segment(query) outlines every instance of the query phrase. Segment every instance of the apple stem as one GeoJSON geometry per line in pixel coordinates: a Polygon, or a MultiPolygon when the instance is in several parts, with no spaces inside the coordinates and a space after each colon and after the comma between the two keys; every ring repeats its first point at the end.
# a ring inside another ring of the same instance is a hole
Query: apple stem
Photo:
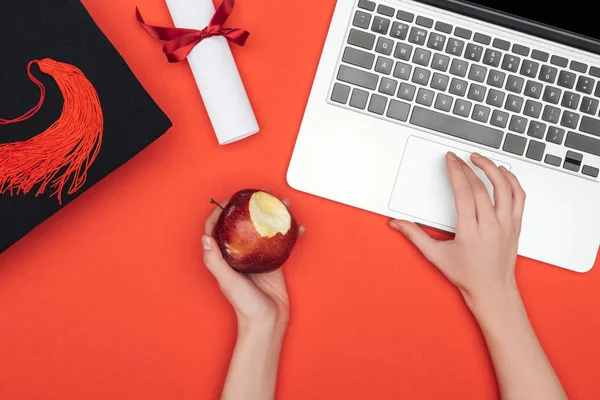
{"type": "Polygon", "coordinates": [[[216,205],[222,210],[224,210],[224,207],[222,206],[216,201],[212,198],[210,199],[210,203],[216,205]]]}

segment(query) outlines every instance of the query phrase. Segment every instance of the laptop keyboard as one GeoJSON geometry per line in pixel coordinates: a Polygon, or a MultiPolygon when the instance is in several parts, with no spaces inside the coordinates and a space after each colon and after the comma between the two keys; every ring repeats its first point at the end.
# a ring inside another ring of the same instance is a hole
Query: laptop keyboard
{"type": "Polygon", "coordinates": [[[565,169],[587,177],[597,178],[599,174],[600,140],[600,68],[488,35],[368,0],[357,0],[330,97],[331,102],[382,118],[427,129],[543,165],[565,169]]]}

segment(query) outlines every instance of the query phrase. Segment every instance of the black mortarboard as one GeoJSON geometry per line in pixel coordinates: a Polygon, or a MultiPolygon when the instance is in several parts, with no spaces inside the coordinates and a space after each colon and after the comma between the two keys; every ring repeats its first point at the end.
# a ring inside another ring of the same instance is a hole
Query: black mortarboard
{"type": "Polygon", "coordinates": [[[145,91],[119,54],[97,26],[78,0],[0,0],[0,7],[0,114],[0,221],[0,253],[101,179],[127,161],[164,133],[172,124],[145,91]],[[35,107],[42,97],[43,101],[39,109],[35,107]],[[44,89],[35,84],[38,79],[44,89]]]}

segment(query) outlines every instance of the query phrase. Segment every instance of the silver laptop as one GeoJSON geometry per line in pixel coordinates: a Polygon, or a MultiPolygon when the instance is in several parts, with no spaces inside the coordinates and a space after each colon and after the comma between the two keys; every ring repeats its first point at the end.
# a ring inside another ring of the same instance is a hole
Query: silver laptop
{"type": "MultiPolygon", "coordinates": [[[[510,2],[435,0],[420,1],[402,0],[338,0],[286,178],[292,188],[393,218],[406,219],[443,230],[454,231],[456,219],[453,197],[443,158],[450,149],[467,161],[475,150],[515,173],[528,194],[519,251],[520,255],[578,272],[586,272],[594,265],[600,241],[600,29],[593,19],[593,2],[510,2]]],[[[492,188],[481,172],[470,164],[492,192],[492,188]]]]}

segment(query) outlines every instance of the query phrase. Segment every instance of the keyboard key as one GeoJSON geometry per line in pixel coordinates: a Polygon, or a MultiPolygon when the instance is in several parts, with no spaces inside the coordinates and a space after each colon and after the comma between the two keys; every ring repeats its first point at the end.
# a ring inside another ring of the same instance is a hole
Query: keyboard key
{"type": "Polygon", "coordinates": [[[523,117],[521,117],[517,115],[513,115],[510,122],[509,126],[509,130],[513,131],[514,132],[522,134],[525,133],[527,124],[527,119],[523,117]]]}
{"type": "Polygon", "coordinates": [[[451,82],[449,92],[452,94],[460,96],[464,96],[466,93],[468,83],[465,81],[455,78],[453,78],[451,82]]]}
{"type": "Polygon", "coordinates": [[[381,4],[380,4],[377,9],[377,12],[380,14],[392,17],[394,16],[395,12],[394,8],[381,4]]]}
{"type": "Polygon", "coordinates": [[[486,104],[499,108],[501,108],[504,102],[505,95],[504,92],[499,91],[494,89],[490,89],[487,96],[486,100],[486,104]]]}
{"type": "Polygon", "coordinates": [[[594,96],[599,97],[600,97],[600,81],[599,81],[596,87],[596,89],[594,93],[594,96]]]}
{"type": "Polygon", "coordinates": [[[432,32],[429,36],[427,47],[440,51],[442,51],[443,50],[446,38],[444,35],[439,34],[435,32],[432,32]]]}
{"type": "Polygon", "coordinates": [[[413,58],[413,63],[424,66],[428,66],[431,55],[431,51],[420,48],[416,48],[413,58]]]}
{"type": "Polygon", "coordinates": [[[548,86],[546,86],[543,97],[543,100],[550,103],[554,104],[558,104],[562,91],[563,90],[554,87],[548,86]]]}
{"type": "Polygon", "coordinates": [[[544,106],[544,111],[541,119],[549,123],[558,124],[559,122],[561,110],[559,108],[548,105],[544,106]]]}
{"type": "Polygon", "coordinates": [[[397,96],[405,100],[412,101],[415,95],[416,89],[416,87],[407,83],[401,83],[397,96]]]}
{"type": "Polygon", "coordinates": [[[537,50],[534,49],[532,52],[531,57],[535,59],[543,62],[547,62],[549,58],[549,54],[548,53],[537,50]]]}
{"type": "Polygon", "coordinates": [[[347,102],[349,95],[350,91],[350,87],[339,83],[335,83],[334,86],[331,97],[331,100],[338,103],[344,104],[347,102]]]}
{"type": "Polygon", "coordinates": [[[586,73],[587,71],[587,65],[583,63],[573,60],[572,60],[570,64],[570,69],[582,73],[586,73]]]}
{"type": "Polygon", "coordinates": [[[523,155],[527,141],[524,137],[520,136],[512,135],[514,134],[507,133],[505,143],[504,141],[503,150],[510,153],[521,156],[523,155]]]}
{"type": "Polygon", "coordinates": [[[485,80],[485,76],[487,72],[487,68],[474,64],[472,64],[469,73],[469,79],[473,80],[477,82],[482,82],[485,80]]]}
{"type": "Polygon", "coordinates": [[[398,42],[396,46],[394,53],[394,57],[402,60],[406,61],[410,60],[410,55],[411,57],[413,47],[410,45],[403,43],[398,42]]]}
{"type": "Polygon", "coordinates": [[[397,78],[405,80],[409,80],[410,79],[410,75],[412,71],[412,66],[401,62],[397,62],[394,71],[393,76],[397,78]]]}
{"type": "Polygon", "coordinates": [[[557,85],[565,88],[572,89],[575,83],[576,76],[577,75],[572,72],[564,70],[561,70],[558,77],[557,85]]]}
{"type": "Polygon", "coordinates": [[[385,108],[387,104],[387,98],[383,96],[377,94],[373,94],[369,103],[368,110],[368,111],[379,115],[383,115],[385,108]]]}
{"type": "Polygon", "coordinates": [[[381,56],[377,58],[376,66],[375,67],[375,71],[381,73],[388,75],[391,74],[393,65],[393,60],[381,56]]]}
{"type": "Polygon", "coordinates": [[[596,99],[585,96],[583,99],[580,107],[580,111],[588,114],[595,115],[598,109],[599,103],[600,102],[596,99]]]}
{"type": "Polygon", "coordinates": [[[480,105],[475,105],[471,118],[476,121],[487,123],[491,110],[489,107],[487,107],[480,105]]]}
{"type": "Polygon", "coordinates": [[[368,29],[370,24],[371,18],[371,14],[358,10],[357,10],[354,17],[353,22],[353,26],[359,27],[361,28],[368,29]]]}
{"type": "Polygon", "coordinates": [[[392,27],[390,31],[390,36],[400,40],[405,40],[408,34],[409,29],[409,25],[396,21],[392,23],[392,27]]]}
{"type": "Polygon", "coordinates": [[[563,141],[565,130],[561,128],[550,126],[548,130],[548,135],[547,133],[546,141],[556,144],[561,145],[563,141]]]}
{"type": "Polygon", "coordinates": [[[576,172],[578,172],[582,161],[583,155],[581,154],[570,151],[568,151],[565,158],[564,165],[563,163],[563,168],[576,172]]]}
{"type": "Polygon", "coordinates": [[[489,45],[491,42],[491,38],[490,36],[479,33],[475,33],[473,37],[473,39],[474,41],[485,45],[489,45]]]}
{"type": "Polygon", "coordinates": [[[399,101],[395,100],[391,100],[388,109],[386,116],[403,122],[407,121],[410,109],[410,105],[406,103],[399,101]]]}
{"type": "Polygon", "coordinates": [[[496,38],[493,42],[493,47],[499,48],[499,49],[507,51],[510,49],[510,43],[507,41],[500,39],[496,38]]]}
{"type": "Polygon", "coordinates": [[[375,16],[371,27],[371,31],[384,35],[386,35],[388,32],[390,21],[389,19],[378,16],[375,16]]]}
{"type": "Polygon", "coordinates": [[[460,39],[450,38],[446,46],[446,53],[459,57],[461,56],[464,48],[464,41],[458,40],[460,39]]]}
{"type": "Polygon", "coordinates": [[[529,143],[528,149],[526,155],[527,158],[532,159],[537,161],[541,161],[543,157],[546,145],[545,143],[540,142],[533,140],[532,139],[529,143]]]}
{"type": "Polygon", "coordinates": [[[538,118],[540,115],[542,107],[542,104],[538,102],[535,102],[531,100],[527,100],[525,104],[525,108],[523,112],[525,115],[534,118],[538,118]]]}
{"type": "Polygon", "coordinates": [[[502,54],[500,51],[495,50],[491,48],[487,48],[485,52],[483,59],[483,63],[490,66],[497,67],[500,65],[502,54]]]}
{"type": "Polygon", "coordinates": [[[550,165],[559,167],[561,165],[562,159],[559,157],[553,155],[547,154],[544,160],[545,163],[550,165]]]}
{"type": "Polygon", "coordinates": [[[484,101],[485,96],[486,92],[486,88],[484,86],[473,84],[471,84],[468,95],[468,98],[475,101],[482,102],[484,101]]]}
{"type": "Polygon", "coordinates": [[[561,103],[562,106],[570,109],[575,110],[578,108],[580,97],[580,95],[575,93],[569,92],[565,92],[563,99],[561,103]]]}
{"type": "Polygon", "coordinates": [[[521,97],[510,94],[508,97],[505,105],[505,109],[516,113],[520,113],[522,109],[524,101],[525,100],[521,97]]]}
{"type": "Polygon", "coordinates": [[[569,128],[574,129],[577,127],[579,120],[579,115],[571,112],[565,111],[563,114],[561,121],[561,126],[563,126],[569,128]]]}
{"type": "Polygon", "coordinates": [[[423,45],[425,44],[425,40],[427,36],[427,30],[416,27],[413,27],[410,32],[409,38],[408,41],[415,44],[419,45],[423,45]]]}
{"type": "Polygon", "coordinates": [[[436,98],[434,108],[438,109],[443,111],[450,112],[453,99],[452,97],[441,93],[439,93],[436,98]]]}
{"type": "Polygon", "coordinates": [[[509,75],[506,85],[506,90],[507,90],[514,93],[521,93],[524,83],[524,78],[517,76],[513,75],[509,75]]]}
{"type": "Polygon", "coordinates": [[[338,72],[337,79],[341,81],[372,90],[375,90],[379,79],[378,75],[351,67],[343,65],[341,65],[338,72]]]}
{"type": "Polygon", "coordinates": [[[472,105],[470,102],[464,100],[458,99],[457,99],[454,106],[453,113],[460,116],[467,117],[469,116],[472,105]]]}
{"type": "Polygon", "coordinates": [[[428,70],[423,69],[418,67],[417,66],[414,70],[412,81],[413,82],[421,85],[426,86],[428,85],[431,72],[428,70]]]}
{"type": "Polygon", "coordinates": [[[501,88],[503,87],[506,75],[505,73],[500,71],[494,70],[490,70],[487,81],[487,84],[494,87],[501,88]]]}
{"type": "Polygon", "coordinates": [[[599,170],[598,168],[597,168],[586,165],[585,165],[582,170],[582,173],[585,175],[596,178],[597,176],[598,178],[599,170]]]}
{"type": "Polygon", "coordinates": [[[554,83],[558,70],[555,68],[547,65],[543,65],[541,68],[539,78],[541,80],[548,83],[554,83]]]}
{"type": "Polygon", "coordinates": [[[524,95],[528,97],[533,97],[531,98],[539,99],[541,95],[542,89],[542,84],[534,81],[528,80],[525,87],[524,95]]]}
{"type": "Polygon", "coordinates": [[[456,27],[455,30],[455,35],[461,38],[468,39],[472,38],[471,37],[472,32],[471,31],[460,27],[456,27]]]}
{"type": "Polygon", "coordinates": [[[441,32],[448,33],[446,34],[451,34],[452,32],[453,26],[449,24],[439,21],[438,21],[435,26],[435,29],[441,32]]]}
{"type": "Polygon", "coordinates": [[[589,74],[595,77],[600,78],[600,68],[592,66],[591,68],[590,66],[589,74]]]}
{"type": "Polygon", "coordinates": [[[467,72],[468,63],[464,61],[456,59],[453,59],[450,69],[450,73],[457,76],[461,77],[465,77],[465,76],[467,72]]]}
{"type": "Polygon", "coordinates": [[[349,105],[356,108],[364,110],[366,106],[369,94],[368,92],[360,89],[353,89],[351,99],[349,105]]]}
{"type": "Polygon", "coordinates": [[[374,11],[375,9],[376,4],[372,1],[366,0],[359,0],[358,5],[359,8],[365,9],[370,11],[374,11]]]}
{"type": "Polygon", "coordinates": [[[546,129],[546,125],[542,123],[540,123],[536,121],[531,121],[527,133],[528,136],[534,137],[539,139],[543,139],[545,134],[546,129]]]}
{"type": "Polygon", "coordinates": [[[442,54],[436,53],[434,56],[431,64],[431,68],[444,72],[446,72],[446,71],[448,67],[450,58],[447,56],[442,54]]]}
{"type": "Polygon", "coordinates": [[[539,67],[539,63],[529,60],[524,60],[521,66],[520,73],[520,74],[531,78],[536,78],[539,67]]]}
{"type": "Polygon", "coordinates": [[[519,67],[520,59],[520,58],[510,54],[505,54],[503,58],[503,60],[501,68],[508,71],[513,72],[517,72],[519,67]]]}
{"type": "Polygon", "coordinates": [[[375,50],[376,52],[381,53],[387,55],[391,55],[393,48],[394,42],[390,39],[385,38],[383,37],[379,37],[375,50]]]}
{"type": "Polygon", "coordinates": [[[483,53],[483,48],[482,46],[471,43],[467,44],[467,45],[464,57],[470,60],[478,62],[480,61],[483,53]]]}
{"type": "Polygon", "coordinates": [[[379,88],[379,92],[392,96],[396,95],[396,90],[398,82],[395,80],[389,78],[383,77],[380,82],[379,88]]]}
{"type": "Polygon", "coordinates": [[[566,58],[555,55],[553,55],[550,60],[550,63],[564,68],[568,66],[568,61],[566,58]]]}
{"type": "Polygon", "coordinates": [[[579,76],[579,78],[577,82],[576,90],[587,94],[591,94],[593,90],[595,81],[593,79],[583,76],[579,76]]]}
{"type": "Polygon", "coordinates": [[[449,77],[446,75],[441,74],[436,72],[433,75],[430,86],[435,89],[442,91],[446,91],[449,81],[449,77]]]}
{"type": "Polygon", "coordinates": [[[579,129],[583,132],[591,134],[600,137],[600,120],[599,120],[585,116],[583,116],[581,123],[581,125],[579,129]]]}
{"type": "Polygon", "coordinates": [[[497,126],[501,128],[505,128],[508,122],[509,114],[505,112],[497,110],[493,110],[492,116],[490,122],[492,125],[497,126]]]}
{"type": "Polygon", "coordinates": [[[435,95],[433,91],[427,89],[421,88],[420,88],[417,93],[416,102],[423,105],[430,106],[432,105],[434,96],[435,95]]]}
{"type": "Polygon", "coordinates": [[[431,28],[433,25],[433,21],[432,19],[421,16],[417,16],[415,23],[418,25],[423,26],[427,28],[431,28]]]}
{"type": "Polygon", "coordinates": [[[370,69],[373,67],[375,56],[372,54],[364,51],[349,47],[346,47],[343,56],[342,61],[353,65],[368,69],[370,69]]]}
{"type": "Polygon", "coordinates": [[[348,39],[348,43],[355,46],[370,50],[372,49],[375,41],[375,35],[365,32],[363,32],[353,28],[350,32],[348,39]]]}
{"type": "Polygon", "coordinates": [[[512,52],[523,56],[528,56],[529,54],[530,49],[528,47],[518,44],[514,44],[512,48],[512,52]]]}
{"type": "Polygon", "coordinates": [[[502,131],[472,122],[465,120],[459,119],[455,117],[419,107],[414,107],[410,122],[415,125],[426,128],[455,137],[483,145],[498,149],[502,143],[503,135],[502,131]]]}
{"type": "Polygon", "coordinates": [[[414,18],[414,14],[402,10],[398,10],[396,16],[396,18],[404,21],[411,22],[412,22],[414,18]]]}

